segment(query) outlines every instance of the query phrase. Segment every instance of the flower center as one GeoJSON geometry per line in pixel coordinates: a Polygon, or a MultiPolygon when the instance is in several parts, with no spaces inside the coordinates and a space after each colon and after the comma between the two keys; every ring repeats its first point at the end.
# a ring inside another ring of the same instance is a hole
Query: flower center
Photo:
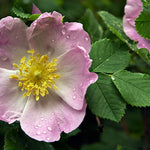
{"type": "Polygon", "coordinates": [[[46,55],[39,56],[41,55],[39,54],[38,53],[35,57],[34,54],[34,50],[30,50],[27,52],[31,54],[30,59],[26,61],[26,57],[24,56],[20,61],[20,65],[18,65],[14,63],[13,66],[19,69],[19,74],[17,75],[10,75],[10,78],[17,79],[19,80],[18,87],[21,87],[21,90],[24,91],[24,90],[26,91],[23,95],[23,97],[30,96],[31,94],[32,93],[35,97],[36,95],[36,100],[39,100],[39,97],[40,95],[44,97],[46,94],[50,94],[49,93],[47,89],[52,87],[57,90],[57,86],[55,84],[55,79],[59,79],[60,77],[60,75],[55,73],[56,69],[57,71],[56,65],[57,67],[57,59],[55,58],[50,62],[48,62],[49,57],[46,55]]]}

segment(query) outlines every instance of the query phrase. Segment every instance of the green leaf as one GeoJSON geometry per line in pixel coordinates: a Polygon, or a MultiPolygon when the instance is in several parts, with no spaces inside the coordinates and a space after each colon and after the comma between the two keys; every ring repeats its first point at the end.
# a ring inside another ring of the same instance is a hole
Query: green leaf
{"type": "Polygon", "coordinates": [[[110,127],[106,126],[104,126],[104,130],[102,134],[101,132],[100,142],[98,142],[90,144],[83,145],[81,148],[81,150],[136,150],[140,149],[140,148],[142,144],[142,142],[138,139],[127,134],[122,131],[121,130],[120,128],[116,128],[116,125],[115,128],[110,127]]]}
{"type": "Polygon", "coordinates": [[[91,68],[92,71],[95,72],[100,72],[111,73],[115,72],[119,70],[122,70],[128,66],[130,59],[130,54],[128,50],[128,48],[120,46],[120,43],[116,43],[109,41],[111,40],[105,39],[103,39],[96,42],[92,45],[92,48],[90,53],[90,57],[93,61],[91,68]]]}
{"type": "Polygon", "coordinates": [[[150,55],[149,51],[145,48],[140,48],[142,49],[138,49],[137,53],[146,63],[150,65],[150,55]]]}
{"type": "Polygon", "coordinates": [[[150,4],[150,0],[142,0],[143,6],[146,6],[150,4]]]}
{"type": "Polygon", "coordinates": [[[127,147],[131,147],[133,149],[131,150],[135,150],[139,149],[139,148],[141,145],[140,140],[136,138],[131,136],[132,135],[129,135],[124,132],[119,128],[114,128],[106,126],[105,126],[104,130],[101,136],[101,143],[105,143],[106,146],[111,146],[113,150],[114,149],[116,148],[118,144],[122,146],[123,149],[120,150],[126,150],[123,148],[127,147]]]}
{"type": "Polygon", "coordinates": [[[84,15],[81,19],[80,21],[83,25],[84,29],[89,33],[91,40],[92,44],[93,43],[98,40],[102,38],[103,32],[102,28],[98,22],[90,9],[87,9],[84,15]]]}
{"type": "Polygon", "coordinates": [[[149,95],[150,87],[150,76],[145,74],[139,73],[133,73],[126,71],[119,71],[121,72],[114,73],[112,77],[112,80],[116,86],[127,103],[133,106],[140,106],[138,107],[146,106],[150,106],[150,93],[149,95]]]}
{"type": "Polygon", "coordinates": [[[34,140],[28,137],[18,130],[11,130],[7,132],[5,136],[5,141],[4,150],[54,150],[52,146],[49,143],[41,142],[34,140]]]}
{"type": "Polygon", "coordinates": [[[99,76],[99,78],[97,82],[93,84],[88,88],[87,95],[87,102],[88,106],[93,113],[98,116],[104,118],[109,119],[114,121],[119,122],[122,117],[123,116],[125,112],[125,108],[126,106],[119,93],[113,84],[110,77],[106,75],[100,73],[98,76],[99,76]]]}
{"type": "Polygon", "coordinates": [[[19,139],[18,131],[16,130],[12,130],[8,132],[7,133],[5,136],[5,141],[4,150],[21,150],[19,149],[25,150],[24,144],[21,138],[21,136],[19,139]]]}
{"type": "Polygon", "coordinates": [[[33,21],[37,19],[41,14],[33,14],[29,16],[28,20],[33,21]]]}
{"type": "Polygon", "coordinates": [[[31,14],[32,13],[33,1],[31,0],[14,0],[15,2],[14,3],[14,7],[15,7],[21,11],[21,12],[31,14]]]}
{"type": "Polygon", "coordinates": [[[135,23],[135,27],[138,33],[139,34],[143,37],[147,39],[150,39],[150,27],[149,29],[150,25],[150,16],[149,18],[150,14],[150,5],[145,6],[147,7],[143,7],[143,9],[138,17],[136,18],[135,23]]]}
{"type": "Polygon", "coordinates": [[[101,11],[97,13],[102,17],[102,18],[109,29],[120,39],[129,46],[132,50],[136,51],[137,49],[136,44],[132,43],[134,42],[128,38],[125,34],[123,30],[122,20],[120,19],[119,19],[111,14],[105,11],[101,11]]]}
{"type": "Polygon", "coordinates": [[[13,6],[12,10],[14,14],[18,17],[25,19],[29,18],[30,16],[30,14],[27,14],[19,10],[18,8],[14,7],[13,6]]]}
{"type": "Polygon", "coordinates": [[[25,13],[24,13],[15,7],[13,7],[12,10],[16,16],[21,18],[26,19],[30,21],[33,21],[37,19],[41,14],[31,14],[33,15],[25,13]]]}
{"type": "Polygon", "coordinates": [[[67,139],[69,138],[76,135],[82,131],[78,128],[72,131],[73,132],[67,133],[67,134],[63,132],[61,135],[61,141],[69,140],[67,139]]]}

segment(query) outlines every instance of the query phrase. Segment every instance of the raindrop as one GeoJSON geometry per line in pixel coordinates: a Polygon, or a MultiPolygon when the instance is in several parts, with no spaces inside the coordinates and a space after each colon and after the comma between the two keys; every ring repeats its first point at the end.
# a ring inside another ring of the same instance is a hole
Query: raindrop
{"type": "Polygon", "coordinates": [[[75,95],[71,98],[76,99],[76,96],[75,95]]]}
{"type": "Polygon", "coordinates": [[[85,37],[85,40],[88,41],[90,39],[87,37],[85,37]]]}
{"type": "Polygon", "coordinates": [[[37,131],[37,135],[40,135],[41,134],[40,131],[37,131]]]}
{"type": "Polygon", "coordinates": [[[39,126],[35,126],[36,130],[38,127],[39,126]]]}
{"type": "Polygon", "coordinates": [[[56,40],[53,39],[50,41],[54,42],[56,40]]]}
{"type": "Polygon", "coordinates": [[[73,88],[73,92],[77,91],[76,90],[76,88],[73,88]]]}
{"type": "Polygon", "coordinates": [[[114,76],[110,77],[113,79],[111,80],[115,80],[115,77],[114,76]]]}
{"type": "Polygon", "coordinates": [[[41,124],[39,124],[38,127],[41,127],[41,124]]]}
{"type": "Polygon", "coordinates": [[[41,121],[45,120],[43,119],[45,118],[41,117],[41,121]]]}
{"type": "Polygon", "coordinates": [[[46,128],[50,131],[52,131],[51,127],[46,128]]]}
{"type": "Polygon", "coordinates": [[[45,134],[48,132],[44,131],[42,132],[45,134]]]}
{"type": "Polygon", "coordinates": [[[49,136],[48,138],[47,136],[47,140],[50,140],[49,136]]]}
{"type": "Polygon", "coordinates": [[[64,27],[62,30],[62,34],[65,35],[66,33],[66,29],[64,27]]]}
{"type": "Polygon", "coordinates": [[[68,39],[71,37],[68,35],[65,37],[68,39]]]}
{"type": "Polygon", "coordinates": [[[35,23],[34,21],[33,26],[36,26],[36,22],[35,23]]]}

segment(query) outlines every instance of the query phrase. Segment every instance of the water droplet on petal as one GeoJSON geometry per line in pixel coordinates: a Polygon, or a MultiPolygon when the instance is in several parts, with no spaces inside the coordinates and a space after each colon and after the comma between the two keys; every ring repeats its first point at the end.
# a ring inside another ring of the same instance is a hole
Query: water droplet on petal
{"type": "Polygon", "coordinates": [[[36,22],[35,23],[34,21],[33,26],[36,26],[36,22]]]}
{"type": "Polygon", "coordinates": [[[48,136],[47,138],[48,142],[50,139],[48,136]]]}
{"type": "Polygon", "coordinates": [[[53,39],[50,41],[54,42],[56,40],[53,39]]]}
{"type": "Polygon", "coordinates": [[[41,127],[41,124],[39,124],[38,127],[41,127]]]}
{"type": "Polygon", "coordinates": [[[62,30],[62,34],[65,35],[66,33],[66,29],[64,27],[62,30]]]}
{"type": "Polygon", "coordinates": [[[45,120],[43,119],[45,118],[41,117],[41,121],[45,120]]]}
{"type": "Polygon", "coordinates": [[[71,37],[68,35],[65,37],[68,39],[71,37]]]}
{"type": "Polygon", "coordinates": [[[51,131],[52,131],[52,128],[51,127],[47,127],[48,130],[51,131]]]}
{"type": "Polygon", "coordinates": [[[87,37],[85,37],[85,40],[88,41],[90,39],[87,37]]]}
{"type": "Polygon", "coordinates": [[[39,126],[35,126],[36,130],[38,127],[39,126]]]}
{"type": "Polygon", "coordinates": [[[39,131],[37,131],[37,135],[40,135],[42,133],[39,131]]]}
{"type": "Polygon", "coordinates": [[[74,94],[72,98],[75,100],[76,98],[76,96],[74,94]]]}
{"type": "Polygon", "coordinates": [[[45,134],[48,132],[44,131],[42,132],[45,134]]]}

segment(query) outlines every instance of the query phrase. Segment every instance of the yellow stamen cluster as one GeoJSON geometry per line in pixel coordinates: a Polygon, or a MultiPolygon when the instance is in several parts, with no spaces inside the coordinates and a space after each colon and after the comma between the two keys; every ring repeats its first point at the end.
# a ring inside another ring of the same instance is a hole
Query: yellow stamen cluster
{"type": "Polygon", "coordinates": [[[35,57],[34,54],[34,50],[30,50],[27,52],[31,54],[29,61],[28,59],[27,61],[25,55],[20,61],[20,65],[18,65],[14,63],[13,66],[19,69],[19,74],[17,75],[11,75],[10,78],[17,79],[19,80],[18,86],[22,88],[21,89],[22,91],[26,90],[26,91],[23,95],[23,97],[30,96],[32,93],[35,97],[36,95],[36,100],[39,100],[39,97],[40,95],[44,97],[46,94],[50,94],[49,93],[47,89],[52,87],[57,90],[57,86],[55,84],[55,79],[59,79],[60,77],[60,75],[55,73],[56,69],[57,71],[56,65],[57,67],[57,59],[55,58],[50,62],[48,62],[49,57],[46,55],[39,56],[41,55],[39,54],[38,53],[35,57]]]}

